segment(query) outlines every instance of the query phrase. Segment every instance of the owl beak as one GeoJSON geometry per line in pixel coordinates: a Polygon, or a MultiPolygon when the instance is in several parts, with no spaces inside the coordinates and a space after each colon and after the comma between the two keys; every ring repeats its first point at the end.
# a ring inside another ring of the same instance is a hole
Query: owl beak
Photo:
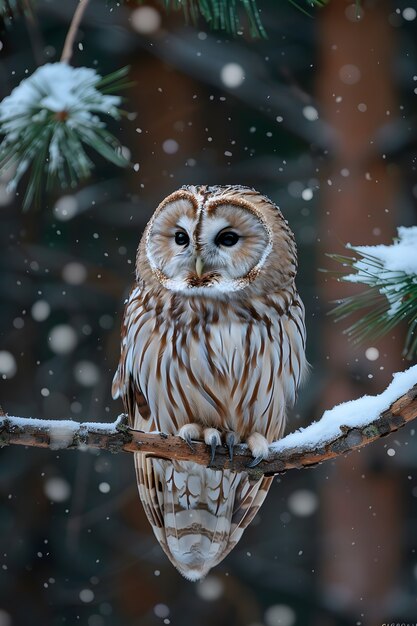
{"type": "Polygon", "coordinates": [[[201,278],[203,272],[204,262],[201,258],[200,256],[197,256],[195,265],[196,269],[197,276],[200,278],[201,278]]]}

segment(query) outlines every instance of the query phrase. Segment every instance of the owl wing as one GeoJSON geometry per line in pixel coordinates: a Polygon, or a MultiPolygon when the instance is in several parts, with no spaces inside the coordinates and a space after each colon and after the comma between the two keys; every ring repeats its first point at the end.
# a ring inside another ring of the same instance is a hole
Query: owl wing
{"type": "MultiPolygon", "coordinates": [[[[134,344],[128,342],[130,332],[134,331],[134,326],[140,317],[141,311],[141,291],[138,286],[134,286],[127,299],[124,314],[121,332],[121,353],[119,363],[112,384],[112,397],[115,399],[121,397],[125,412],[128,416],[128,423],[133,428],[147,432],[153,429],[149,405],[132,370],[133,368],[134,356],[131,352],[134,348],[134,344]]],[[[158,540],[161,542],[161,529],[164,523],[163,516],[163,494],[161,497],[161,486],[158,480],[152,460],[146,454],[134,454],[137,478],[141,499],[145,512],[158,540]]]]}
{"type": "Polygon", "coordinates": [[[126,302],[121,332],[121,353],[118,367],[114,376],[112,384],[112,397],[115,399],[121,397],[124,406],[125,412],[128,416],[129,425],[134,428],[148,432],[151,430],[151,418],[150,411],[147,400],[141,390],[136,377],[134,375],[132,365],[135,358],[131,351],[135,348],[128,341],[128,336],[134,324],[140,317],[142,308],[141,295],[141,290],[136,284],[131,291],[126,302]]]}

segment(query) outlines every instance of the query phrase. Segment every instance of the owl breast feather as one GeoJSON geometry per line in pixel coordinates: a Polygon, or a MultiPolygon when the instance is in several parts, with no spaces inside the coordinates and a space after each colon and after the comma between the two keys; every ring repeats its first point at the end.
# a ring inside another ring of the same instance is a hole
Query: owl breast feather
{"type": "MultiPolygon", "coordinates": [[[[285,425],[285,409],[287,404],[292,403],[304,364],[303,341],[299,334],[299,328],[292,315],[277,316],[277,309],[262,301],[256,302],[257,320],[249,316],[247,311],[216,303],[189,302],[184,298],[181,307],[173,306],[169,298],[156,316],[150,300],[145,308],[141,303],[141,295],[137,290],[132,293],[126,309],[125,318],[126,330],[125,345],[124,378],[132,377],[146,399],[153,422],[153,428],[173,434],[190,421],[198,421],[202,426],[237,431],[243,441],[253,430],[259,432],[271,441],[279,437],[285,425]]],[[[282,301],[275,306],[283,307],[282,301]]]]}

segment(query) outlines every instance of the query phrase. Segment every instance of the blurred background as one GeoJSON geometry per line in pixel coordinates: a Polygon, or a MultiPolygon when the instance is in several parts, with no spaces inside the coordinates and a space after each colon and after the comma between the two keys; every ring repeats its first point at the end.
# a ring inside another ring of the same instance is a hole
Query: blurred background
{"type": "MultiPolygon", "coordinates": [[[[394,372],[410,366],[400,357],[404,338],[400,329],[381,341],[354,347],[342,333],[344,326],[327,317],[332,301],[353,291],[318,269],[335,269],[324,253],[343,251],[343,243],[363,244],[390,243],[398,225],[415,224],[417,195],[416,165],[417,13],[413,0],[362,0],[360,9],[346,0],[332,0],[325,8],[304,13],[285,0],[258,0],[269,39],[259,40],[213,32],[203,23],[186,26],[182,14],[164,14],[159,4],[113,3],[91,0],[78,37],[72,64],[95,67],[102,75],[128,64],[136,85],[125,92],[124,109],[133,115],[109,125],[130,155],[134,168],[123,171],[97,158],[95,174],[84,186],[67,192],[44,195],[40,209],[22,213],[19,198],[7,193],[5,181],[0,181],[0,400],[9,415],[112,421],[123,408],[111,400],[110,387],[119,352],[119,332],[123,302],[133,280],[135,252],[144,225],[162,198],[183,184],[241,184],[253,186],[271,197],[281,208],[294,231],[299,246],[299,288],[307,309],[308,356],[313,368],[289,424],[290,431],[319,417],[323,409],[364,394],[381,392],[394,372]]],[[[231,555],[201,583],[189,583],[179,575],[162,552],[143,513],[137,493],[132,458],[127,454],[3,448],[0,455],[0,626],[48,625],[125,626],[170,624],[180,626],[376,626],[388,622],[417,621],[417,445],[413,423],[401,432],[349,456],[308,471],[292,471],[276,479],[264,506],[231,555]]],[[[4,96],[40,63],[58,60],[76,1],[39,0],[36,5],[37,26],[20,17],[2,28],[0,36],[0,98],[4,96]]]]}

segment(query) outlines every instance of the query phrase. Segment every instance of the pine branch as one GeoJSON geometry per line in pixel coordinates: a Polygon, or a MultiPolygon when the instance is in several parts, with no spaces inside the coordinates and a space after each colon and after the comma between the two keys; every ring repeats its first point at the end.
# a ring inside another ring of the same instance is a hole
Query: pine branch
{"type": "MultiPolygon", "coordinates": [[[[289,435],[270,447],[271,452],[268,459],[260,463],[257,467],[248,469],[251,456],[246,446],[242,445],[235,446],[233,462],[229,461],[228,452],[222,447],[217,448],[215,460],[211,465],[208,446],[200,442],[193,442],[193,449],[179,437],[158,433],[146,433],[130,429],[126,424],[124,414],[111,424],[90,422],[78,423],[68,420],[38,420],[5,416],[0,418],[0,446],[21,445],[54,449],[83,449],[90,447],[117,453],[122,451],[147,453],[159,458],[181,461],[191,461],[217,470],[228,469],[247,472],[256,478],[266,475],[283,473],[291,469],[307,468],[359,449],[378,439],[396,431],[407,423],[417,418],[417,383],[405,393],[401,395],[375,418],[360,426],[340,425],[338,434],[324,441],[319,436],[315,441],[311,436],[306,438],[305,444],[293,446],[294,434],[289,435]]],[[[301,434],[307,435],[310,428],[314,428],[317,432],[324,418],[306,428],[301,434]]],[[[370,399],[377,401],[380,395],[370,399]]]]}
{"type": "Polygon", "coordinates": [[[417,264],[414,260],[417,243],[417,227],[399,227],[398,236],[393,245],[365,246],[346,246],[352,256],[331,254],[327,255],[345,268],[345,272],[336,272],[336,276],[339,281],[365,285],[369,288],[358,294],[340,300],[330,314],[340,321],[357,312],[362,312],[361,317],[344,331],[354,342],[362,344],[364,340],[380,338],[403,321],[408,322],[408,330],[403,354],[410,360],[417,354],[417,264]]]}
{"type": "Polygon", "coordinates": [[[235,34],[242,30],[242,25],[239,14],[239,8],[243,9],[248,19],[250,32],[253,37],[266,37],[266,33],[262,24],[259,11],[256,0],[160,0],[166,10],[183,11],[186,21],[196,23],[200,16],[214,29],[220,29],[235,34]]]}
{"type": "MultiPolygon", "coordinates": [[[[28,182],[22,208],[28,209],[43,189],[45,178],[47,190],[58,182],[62,188],[74,187],[81,181],[89,177],[95,165],[89,155],[93,151],[100,154],[103,158],[120,167],[126,167],[129,163],[122,153],[119,142],[107,129],[100,116],[109,116],[117,120],[123,115],[120,108],[121,98],[110,94],[116,87],[121,89],[129,68],[123,68],[103,79],[93,68],[73,68],[65,62],[42,65],[28,78],[23,80],[0,104],[0,132],[4,137],[0,145],[0,174],[12,172],[9,188],[13,192],[22,177],[28,172],[28,182]]],[[[70,39],[66,55],[69,55],[72,44],[70,39]]]]}
{"type": "Polygon", "coordinates": [[[89,3],[89,0],[79,0],[79,3],[75,11],[65,40],[63,49],[61,57],[61,62],[69,63],[71,59],[73,52],[74,41],[85,11],[89,3]]]}
{"type": "MultiPolygon", "coordinates": [[[[307,0],[307,2],[308,6],[313,7],[319,7],[321,8],[327,5],[330,0],[307,0]]],[[[289,2],[299,10],[306,15],[310,17],[311,15],[304,7],[297,2],[297,0],[288,0],[289,2]]]]}
{"type": "MultiPolygon", "coordinates": [[[[10,180],[8,187],[9,191],[15,191],[21,178],[28,172],[28,180],[22,208],[27,210],[33,202],[38,203],[45,178],[47,191],[57,183],[63,188],[74,187],[91,175],[94,164],[88,153],[94,151],[110,162],[120,167],[126,167],[129,163],[122,153],[119,141],[109,132],[99,115],[106,115],[118,120],[123,112],[118,108],[122,98],[108,93],[129,86],[125,79],[128,68],[123,68],[104,78],[90,68],[74,68],[69,66],[77,32],[90,0],[79,0],[66,37],[60,63],[42,65],[28,78],[24,79],[0,104],[0,134],[4,135],[0,148],[0,175],[6,175],[10,180]]],[[[25,3],[29,19],[29,0],[20,0],[25,3]]],[[[16,9],[20,4],[15,0],[12,4],[16,9]]],[[[0,13],[4,4],[0,1],[0,13]]]]}
{"type": "MultiPolygon", "coordinates": [[[[261,17],[261,12],[258,6],[258,0],[159,0],[166,11],[182,11],[186,21],[196,24],[201,16],[213,30],[223,30],[234,35],[241,33],[244,29],[240,16],[241,11],[245,15],[249,24],[249,31],[252,37],[266,38],[267,36],[261,17]]],[[[301,4],[296,0],[287,0],[299,10],[310,17],[309,11],[304,8],[303,3],[309,7],[322,7],[326,5],[329,0],[300,0],[301,4]]]]}

